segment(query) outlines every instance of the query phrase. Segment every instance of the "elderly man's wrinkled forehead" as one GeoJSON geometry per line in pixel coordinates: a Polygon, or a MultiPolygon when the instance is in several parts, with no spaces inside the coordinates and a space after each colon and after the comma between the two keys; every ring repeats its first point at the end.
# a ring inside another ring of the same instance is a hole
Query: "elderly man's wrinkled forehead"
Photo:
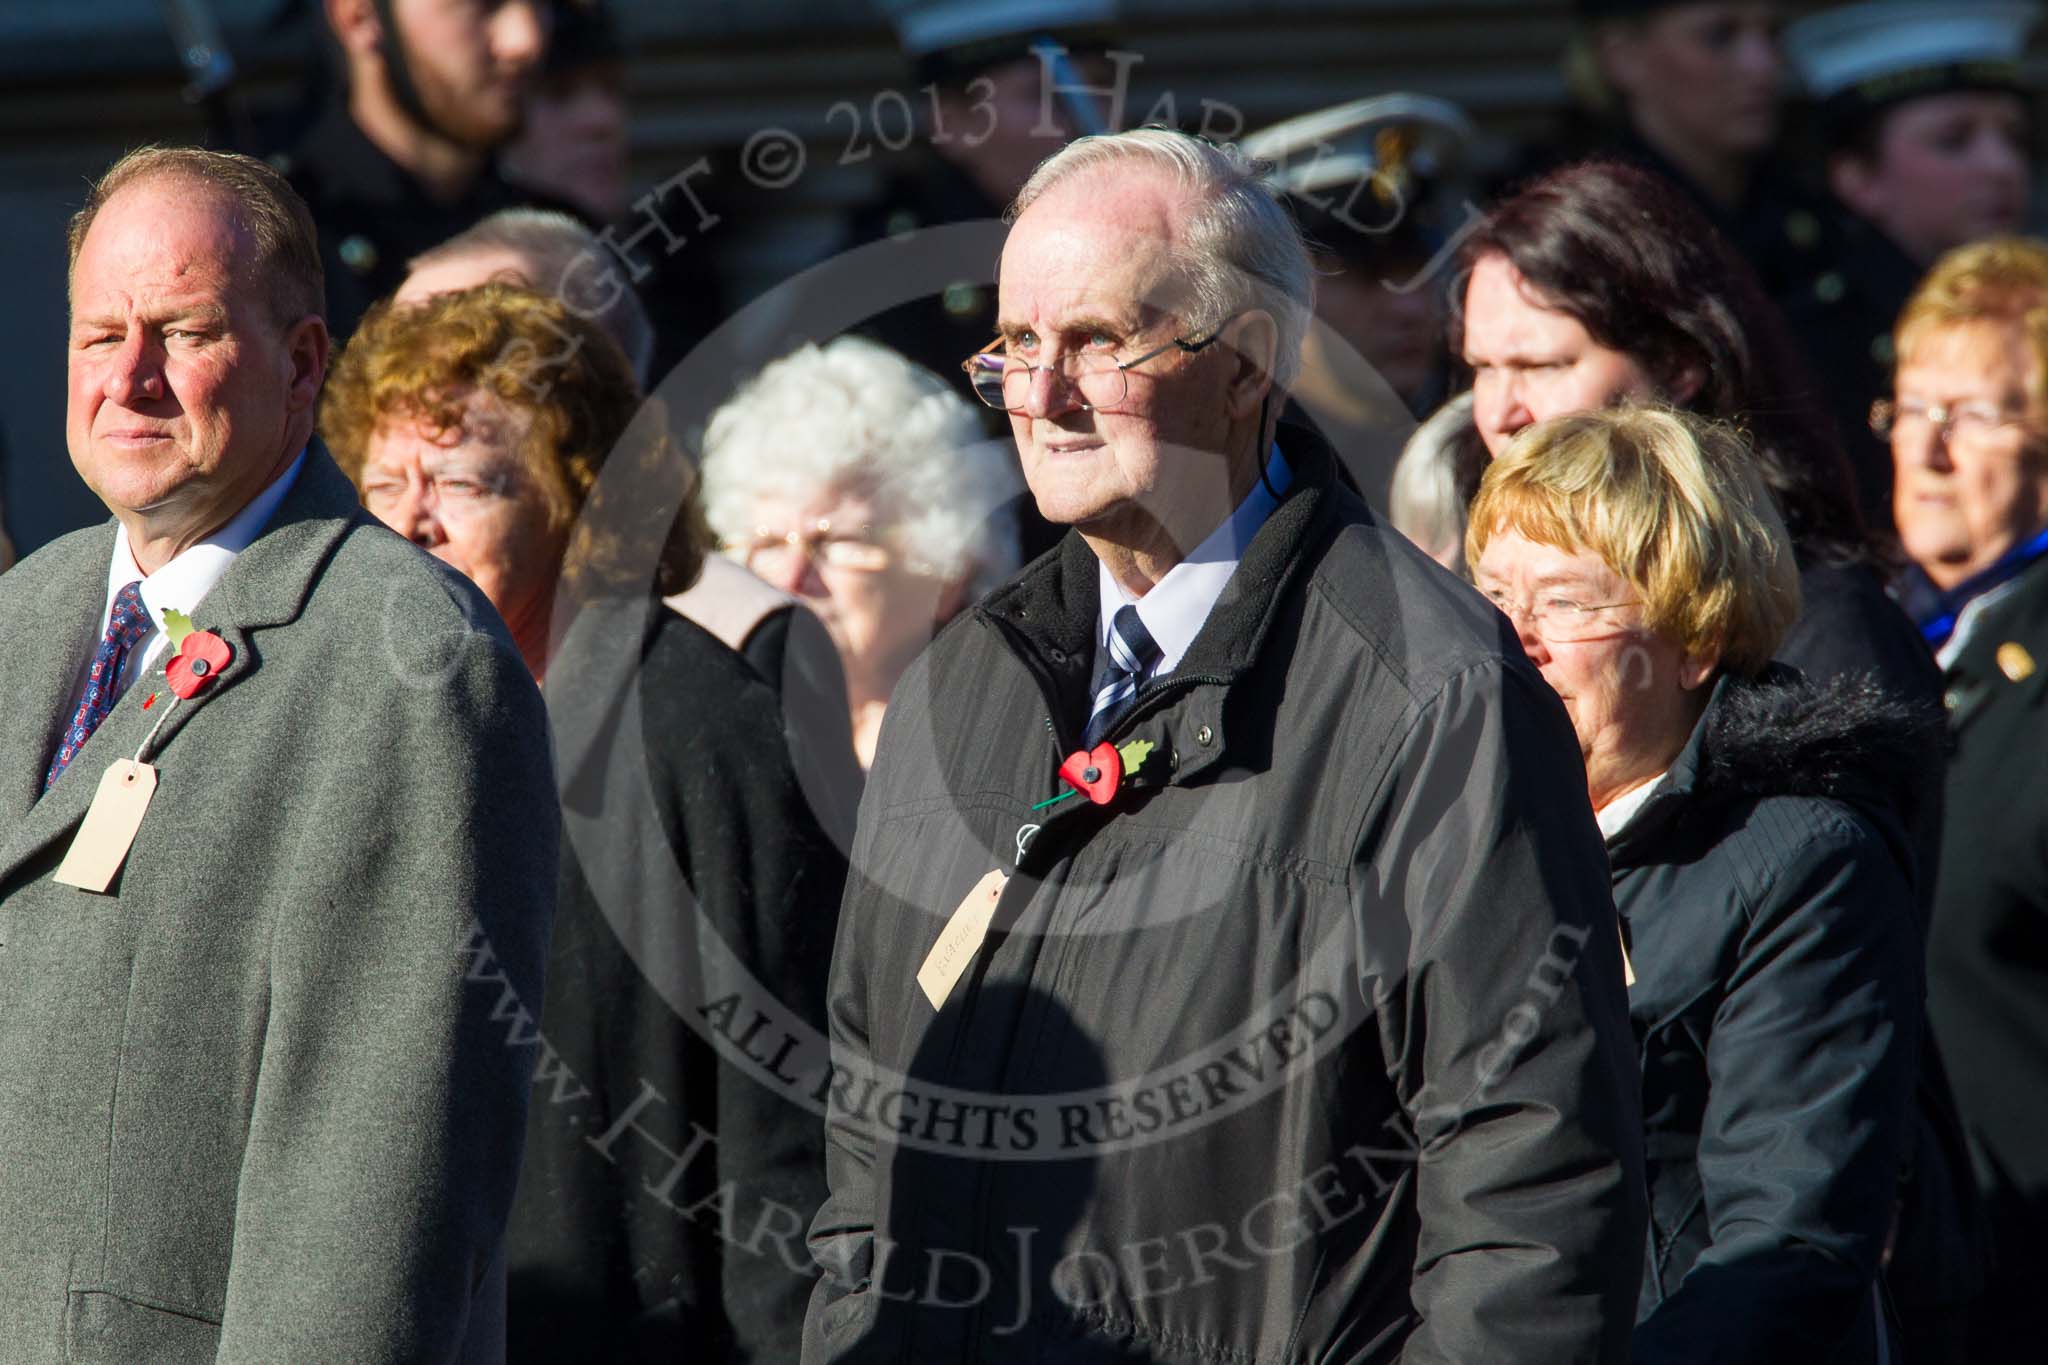
{"type": "Polygon", "coordinates": [[[999,326],[1006,335],[1104,324],[1129,332],[1184,311],[1189,301],[1178,265],[1191,198],[1166,174],[1134,164],[1110,164],[1080,172],[1050,189],[1019,216],[1006,242],[1000,267],[999,326]]]}

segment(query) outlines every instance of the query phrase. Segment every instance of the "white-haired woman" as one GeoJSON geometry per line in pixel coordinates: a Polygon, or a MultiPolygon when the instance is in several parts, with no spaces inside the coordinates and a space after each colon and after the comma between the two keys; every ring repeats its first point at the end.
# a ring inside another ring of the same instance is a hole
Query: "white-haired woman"
{"type": "Polygon", "coordinates": [[[704,437],[703,490],[705,514],[725,551],[772,584],[800,598],[822,618],[844,665],[855,750],[864,768],[870,764],[891,689],[938,627],[1017,567],[1017,534],[1007,505],[1023,486],[1008,444],[987,439],[974,408],[937,377],[887,348],[854,336],[819,346],[809,344],[765,367],[712,415],[704,437]]]}

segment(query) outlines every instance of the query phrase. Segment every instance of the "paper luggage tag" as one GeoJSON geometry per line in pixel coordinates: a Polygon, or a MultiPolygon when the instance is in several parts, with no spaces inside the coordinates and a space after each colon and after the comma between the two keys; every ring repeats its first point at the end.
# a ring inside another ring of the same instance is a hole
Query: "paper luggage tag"
{"type": "Polygon", "coordinates": [[[128,854],[157,786],[157,771],[152,765],[122,758],[110,765],[103,775],[90,807],[54,877],[54,881],[96,893],[104,893],[128,854]]]}
{"type": "Polygon", "coordinates": [[[991,870],[974,886],[949,918],[917,974],[917,981],[935,1010],[940,1007],[986,937],[997,904],[1008,878],[1001,870],[991,870]]]}
{"type": "Polygon", "coordinates": [[[1636,983],[1636,976],[1633,969],[1625,932],[1622,933],[1620,943],[1621,955],[1624,972],[1624,981],[1625,987],[1632,988],[1636,983]]]}

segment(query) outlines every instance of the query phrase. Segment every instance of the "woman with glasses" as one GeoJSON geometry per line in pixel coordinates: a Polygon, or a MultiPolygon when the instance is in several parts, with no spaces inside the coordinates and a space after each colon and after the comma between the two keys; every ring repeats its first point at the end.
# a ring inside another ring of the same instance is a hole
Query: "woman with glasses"
{"type": "Polygon", "coordinates": [[[879,344],[845,336],[822,347],[807,345],[765,367],[712,415],[702,444],[705,515],[726,553],[819,614],[843,662],[855,751],[863,769],[871,763],[889,696],[901,674],[943,623],[1017,567],[1016,530],[1007,504],[1023,487],[1010,446],[987,438],[972,406],[934,375],[879,344]]]}
{"type": "Polygon", "coordinates": [[[1800,567],[1804,612],[1781,646],[1779,658],[1817,677],[1871,671],[1902,696],[1935,706],[1939,680],[1906,619],[1884,593],[1888,548],[1863,522],[1846,458],[1814,383],[1755,279],[1703,215],[1656,175],[1618,162],[1590,162],[1561,169],[1532,183],[1492,210],[1464,243],[1465,280],[1454,293],[1453,344],[1473,373],[1474,421],[1489,451],[1497,455],[1523,427],[1551,417],[1628,400],[1657,401],[1740,426],[1790,532],[1800,567]]]}
{"type": "Polygon", "coordinates": [[[1487,469],[1471,511],[1466,550],[1479,587],[1511,621],[1530,660],[1560,696],[1579,738],[1631,962],[1630,1008],[1640,1051],[1651,1225],[1632,1359],[1640,1364],[1686,1361],[1841,1363],[1892,1359],[1878,1277],[1911,1132],[1921,1023],[1920,937],[1888,789],[1912,778],[1911,743],[1900,705],[1858,683],[1814,684],[1771,660],[1800,606],[1792,543],[1739,435],[1687,415],[1642,407],[1558,418],[1524,430],[1487,469]]]}
{"type": "Polygon", "coordinates": [[[2048,655],[2048,242],[2000,237],[1948,253],[1921,283],[1898,320],[1895,399],[1879,406],[1874,425],[1889,438],[1895,471],[1895,513],[1904,545],[1915,562],[1907,600],[1944,669],[1952,744],[1946,787],[1949,815],[1931,919],[1929,1009],[1937,1034],[1951,1062],[1990,1229],[1994,1268],[1973,1331],[1958,1355],[1977,1365],[2040,1360],[2048,1328],[2048,1250],[2041,1235],[2048,1218],[2048,969],[2048,765],[2042,762],[2048,655]]]}
{"type": "MultiPolygon", "coordinates": [[[[508,1227],[510,1361],[795,1357],[810,1277],[720,1240],[715,1223],[676,1214],[705,1200],[752,1211],[772,1202],[802,1217],[823,1198],[821,1124],[754,1071],[717,1052],[716,1001],[737,988],[822,1032],[825,978],[847,864],[806,804],[774,694],[737,653],[654,598],[688,586],[708,547],[709,531],[691,514],[659,526],[620,527],[655,480],[672,487],[662,444],[639,441],[641,396],[624,354],[598,326],[556,299],[504,284],[489,284],[407,305],[380,304],[366,315],[326,381],[320,431],[374,516],[477,584],[499,611],[550,701],[565,797],[562,879],[542,1001],[511,1001],[502,1011],[511,1042],[530,1043],[538,1015],[544,1075],[529,1109],[522,1177],[508,1227]],[[553,629],[558,595],[580,609],[607,600],[640,612],[642,639],[553,629]],[[626,542],[643,529],[662,547],[657,567],[634,578],[626,542]],[[703,1132],[718,1139],[683,1172],[675,1159],[703,1132]],[[595,715],[612,741],[570,754],[595,715]],[[589,1138],[630,1127],[633,1136],[598,1153],[589,1138]],[[607,645],[622,646],[625,668],[611,672],[607,645]]],[[[369,659],[365,685],[397,686],[369,659]]]]}
{"type": "MultiPolygon", "coordinates": [[[[1464,245],[1468,277],[1454,298],[1458,313],[1454,334],[1473,373],[1474,412],[1479,436],[1496,456],[1533,422],[1625,401],[1663,402],[1745,431],[1747,455],[1786,525],[1799,578],[1801,610],[1776,645],[1774,657],[1816,680],[1869,679],[1912,708],[1900,722],[1915,743],[1916,779],[1896,787],[1895,814],[1911,836],[1901,856],[1923,909],[1931,899],[1941,847],[1944,758],[1940,674],[1912,622],[1885,591],[1892,549],[1866,527],[1834,428],[1779,318],[1727,244],[1685,198],[1637,168],[1598,162],[1564,168],[1526,187],[1491,212],[1464,245]]],[[[1930,1047],[1920,1098],[1925,1120],[1915,1151],[1889,1283],[1916,1335],[1943,1336],[1945,1323],[1978,1293],[1967,1159],[1939,1056],[1930,1047]]]]}

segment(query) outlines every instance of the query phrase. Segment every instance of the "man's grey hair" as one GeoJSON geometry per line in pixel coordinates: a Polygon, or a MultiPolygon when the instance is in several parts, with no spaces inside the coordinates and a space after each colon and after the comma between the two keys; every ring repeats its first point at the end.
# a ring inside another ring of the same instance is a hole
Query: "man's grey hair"
{"type": "Polygon", "coordinates": [[[1011,441],[987,439],[975,406],[937,376],[887,347],[857,336],[842,336],[821,347],[810,343],[769,364],[711,415],[703,440],[703,506],[712,529],[727,545],[747,543],[755,534],[754,507],[763,496],[805,501],[836,491],[869,498],[879,527],[887,529],[913,567],[941,580],[966,582],[975,598],[1007,578],[1019,565],[1018,529],[1007,505],[1023,488],[1011,441]]]}
{"type": "Polygon", "coordinates": [[[568,214],[544,209],[512,208],[498,211],[408,262],[409,272],[440,265],[477,253],[508,250],[526,260],[531,276],[524,284],[558,298],[573,311],[605,329],[623,350],[644,390],[648,386],[655,334],[644,306],[617,259],[589,229],[568,214]]]}
{"type": "Polygon", "coordinates": [[[1149,127],[1125,132],[1080,137],[1041,163],[1020,191],[1006,216],[1012,222],[1055,186],[1079,174],[1110,165],[1129,170],[1135,162],[1168,173],[1195,203],[1180,227],[1185,256],[1178,267],[1196,315],[1181,319],[1191,332],[1206,334],[1245,309],[1262,308],[1274,317],[1278,331],[1274,382],[1283,391],[1298,373],[1302,346],[1313,308],[1313,268],[1307,246],[1292,216],[1263,179],[1272,168],[1229,145],[1218,145],[1172,129],[1149,127]]]}

